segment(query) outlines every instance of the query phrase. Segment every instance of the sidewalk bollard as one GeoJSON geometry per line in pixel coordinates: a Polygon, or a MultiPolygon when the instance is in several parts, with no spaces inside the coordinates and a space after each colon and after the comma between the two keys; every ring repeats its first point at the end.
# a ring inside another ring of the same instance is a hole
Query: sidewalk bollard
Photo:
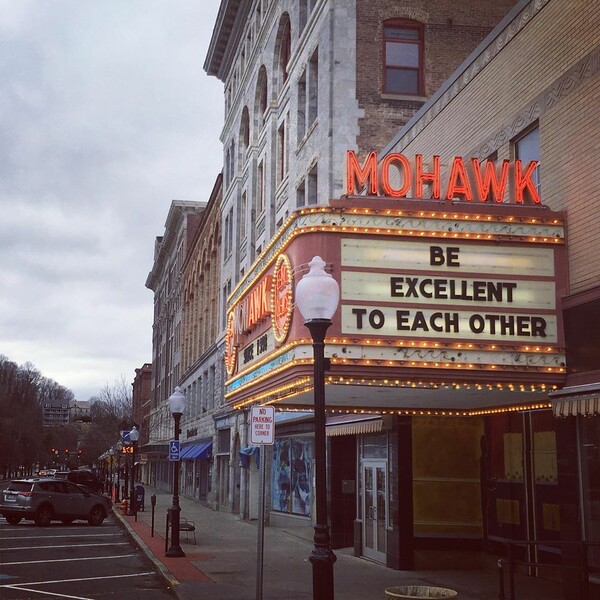
{"type": "Polygon", "coordinates": [[[154,532],[155,514],[156,498],[156,494],[152,494],[151,499],[151,513],[152,511],[151,518],[151,537],[154,537],[154,532]]]}

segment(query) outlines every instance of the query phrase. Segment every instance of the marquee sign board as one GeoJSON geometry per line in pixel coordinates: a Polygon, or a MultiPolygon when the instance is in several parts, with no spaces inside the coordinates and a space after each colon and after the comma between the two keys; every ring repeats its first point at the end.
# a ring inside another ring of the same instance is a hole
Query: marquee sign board
{"type": "Polygon", "coordinates": [[[478,243],[440,243],[429,241],[383,241],[355,237],[342,239],[342,334],[379,335],[426,339],[443,336],[487,342],[511,342],[553,344],[558,342],[554,273],[554,254],[552,248],[478,243]]]}

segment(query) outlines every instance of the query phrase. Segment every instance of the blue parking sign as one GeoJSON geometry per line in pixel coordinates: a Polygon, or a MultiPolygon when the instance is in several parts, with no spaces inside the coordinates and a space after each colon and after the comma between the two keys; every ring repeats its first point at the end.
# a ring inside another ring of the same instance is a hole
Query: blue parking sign
{"type": "Polygon", "coordinates": [[[168,457],[169,461],[180,461],[180,440],[170,440],[169,443],[169,455],[168,457]]]}

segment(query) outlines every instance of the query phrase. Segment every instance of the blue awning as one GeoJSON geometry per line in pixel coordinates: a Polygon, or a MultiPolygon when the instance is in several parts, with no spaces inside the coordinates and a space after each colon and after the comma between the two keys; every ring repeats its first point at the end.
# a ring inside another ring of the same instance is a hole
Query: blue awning
{"type": "Polygon", "coordinates": [[[180,454],[180,460],[207,459],[212,455],[212,442],[204,442],[206,443],[194,444],[190,445],[183,448],[180,454]]]}

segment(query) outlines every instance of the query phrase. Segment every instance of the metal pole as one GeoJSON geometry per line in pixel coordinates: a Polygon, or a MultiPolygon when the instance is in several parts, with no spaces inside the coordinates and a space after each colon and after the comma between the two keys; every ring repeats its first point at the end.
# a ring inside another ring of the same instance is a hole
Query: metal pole
{"type": "Polygon", "coordinates": [[[120,454],[121,450],[118,450],[117,459],[117,478],[115,496],[115,503],[119,503],[120,501],[120,454]]]}
{"type": "MultiPolygon", "coordinates": [[[[179,503],[179,461],[173,461],[174,470],[173,477],[173,502],[172,506],[169,510],[170,514],[171,530],[171,546],[167,551],[165,556],[170,557],[183,557],[185,554],[180,545],[180,515],[181,509],[179,503]]],[[[182,413],[173,413],[175,424],[175,440],[179,441],[179,424],[182,413]]]]}
{"type": "Polygon", "coordinates": [[[259,461],[259,517],[257,537],[257,568],[256,591],[256,600],[262,600],[263,596],[263,575],[264,553],[264,533],[265,511],[265,501],[264,497],[265,487],[265,446],[261,445],[259,451],[260,452],[259,461]]]}
{"type": "Polygon", "coordinates": [[[132,440],[132,451],[131,468],[130,479],[131,477],[130,486],[130,500],[129,505],[128,516],[132,516],[137,517],[136,505],[135,496],[135,479],[134,475],[135,471],[135,458],[136,442],[132,440]]]}
{"type": "Polygon", "coordinates": [[[113,497],[113,466],[114,458],[113,456],[109,456],[110,464],[110,480],[107,492],[108,491],[112,501],[113,497]]]}
{"type": "Polygon", "coordinates": [[[332,321],[328,319],[312,319],[305,323],[311,334],[313,342],[314,362],[314,401],[315,457],[316,504],[316,521],[314,539],[314,547],[309,558],[313,568],[313,600],[334,600],[334,595],[333,565],[337,559],[331,548],[327,509],[326,433],[325,428],[325,372],[324,341],[326,332],[332,321]]]}

